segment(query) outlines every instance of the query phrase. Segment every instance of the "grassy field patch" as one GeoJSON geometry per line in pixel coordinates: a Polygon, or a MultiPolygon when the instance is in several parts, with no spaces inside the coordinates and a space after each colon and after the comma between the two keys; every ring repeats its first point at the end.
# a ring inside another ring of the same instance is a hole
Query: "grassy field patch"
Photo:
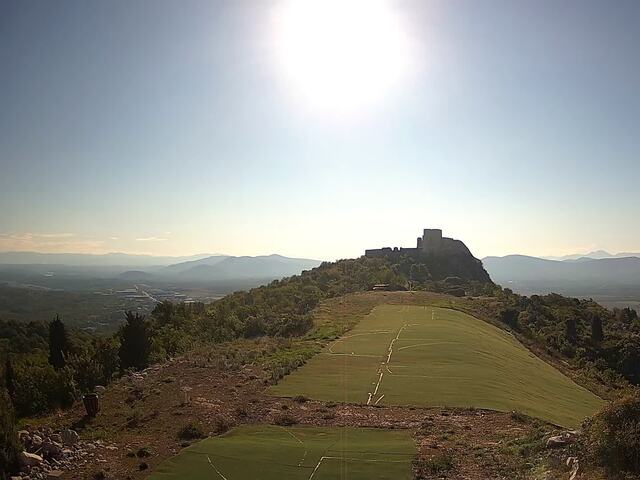
{"type": "Polygon", "coordinates": [[[431,306],[380,305],[347,333],[327,346],[323,351],[270,389],[271,394],[283,396],[304,395],[321,400],[384,405],[407,405],[473,407],[505,411],[517,410],[562,426],[574,427],[605,403],[592,393],[575,383],[556,369],[535,356],[507,332],[459,311],[431,306]]]}
{"type": "Polygon", "coordinates": [[[411,463],[416,453],[415,444],[410,431],[372,429],[259,426],[244,426],[235,429],[222,436],[210,438],[185,449],[179,454],[162,463],[148,479],[153,480],[240,480],[249,479],[272,480],[326,480],[339,478],[345,480],[391,479],[408,480],[412,478],[411,463]]]}

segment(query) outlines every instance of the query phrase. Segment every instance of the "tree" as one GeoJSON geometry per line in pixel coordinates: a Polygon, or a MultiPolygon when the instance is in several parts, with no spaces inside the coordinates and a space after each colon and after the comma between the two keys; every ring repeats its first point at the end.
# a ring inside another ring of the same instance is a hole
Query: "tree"
{"type": "Polygon", "coordinates": [[[519,314],[518,310],[511,308],[504,308],[500,313],[500,320],[507,325],[516,331],[518,328],[518,318],[519,314]]]}
{"type": "Polygon", "coordinates": [[[570,344],[575,345],[577,341],[577,327],[576,320],[572,315],[565,320],[565,337],[570,344]]]}
{"type": "Polygon", "coordinates": [[[57,314],[56,317],[49,325],[49,362],[56,370],[64,367],[66,363],[66,359],[65,358],[69,351],[69,342],[65,326],[57,314]]]}
{"type": "Polygon", "coordinates": [[[127,310],[125,313],[126,323],[121,328],[119,333],[121,342],[119,351],[120,365],[121,369],[133,368],[139,370],[148,366],[151,347],[150,330],[148,324],[145,320],[145,317],[127,310]]]}
{"type": "Polygon", "coordinates": [[[603,323],[601,317],[597,314],[593,314],[591,321],[591,335],[593,343],[601,343],[604,337],[603,328],[603,323]]]}
{"type": "Polygon", "coordinates": [[[17,455],[20,449],[17,437],[15,417],[12,402],[3,386],[0,389],[0,479],[9,478],[9,474],[13,472],[17,465],[17,455]]]}
{"type": "Polygon", "coordinates": [[[14,369],[9,355],[7,353],[5,361],[4,376],[6,387],[7,392],[12,401],[15,399],[16,389],[16,378],[14,369]]]}

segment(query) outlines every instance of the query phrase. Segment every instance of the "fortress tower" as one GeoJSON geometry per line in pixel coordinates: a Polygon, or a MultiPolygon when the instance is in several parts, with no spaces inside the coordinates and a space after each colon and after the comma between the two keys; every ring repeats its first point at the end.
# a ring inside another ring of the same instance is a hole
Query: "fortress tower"
{"type": "Polygon", "coordinates": [[[441,250],[443,243],[442,229],[424,229],[422,239],[419,239],[417,248],[421,249],[425,252],[435,252],[441,250]]]}

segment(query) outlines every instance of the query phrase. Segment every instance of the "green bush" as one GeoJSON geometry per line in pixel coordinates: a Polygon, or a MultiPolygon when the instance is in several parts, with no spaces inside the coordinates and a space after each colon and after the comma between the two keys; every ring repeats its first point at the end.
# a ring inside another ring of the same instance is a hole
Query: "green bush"
{"type": "Polygon", "coordinates": [[[68,366],[56,371],[51,365],[36,361],[32,363],[23,363],[15,365],[15,391],[14,406],[19,416],[27,416],[37,414],[59,408],[65,408],[71,406],[77,397],[77,390],[72,371],[68,366]]]}
{"type": "Polygon", "coordinates": [[[178,432],[178,438],[184,440],[191,440],[198,439],[202,438],[206,436],[202,425],[196,422],[189,422],[182,427],[178,432]]]}
{"type": "Polygon", "coordinates": [[[430,458],[424,462],[425,469],[432,474],[441,474],[450,470],[453,468],[453,460],[451,456],[445,452],[441,454],[437,454],[430,458]]]}
{"type": "Polygon", "coordinates": [[[604,468],[612,473],[640,473],[640,391],[623,397],[609,403],[598,413],[586,421],[583,427],[584,435],[582,446],[585,456],[593,463],[604,468]]]}

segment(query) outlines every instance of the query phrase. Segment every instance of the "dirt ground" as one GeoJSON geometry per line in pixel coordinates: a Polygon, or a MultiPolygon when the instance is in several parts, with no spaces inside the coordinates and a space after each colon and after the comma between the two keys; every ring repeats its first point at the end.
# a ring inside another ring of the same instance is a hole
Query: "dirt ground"
{"type": "Polygon", "coordinates": [[[110,447],[96,449],[87,463],[79,462],[64,475],[65,479],[143,479],[163,460],[177,453],[188,444],[179,438],[178,431],[190,422],[199,422],[207,435],[217,435],[236,425],[253,423],[351,426],[412,429],[415,433],[419,453],[413,467],[418,479],[442,478],[479,480],[529,478],[570,478],[564,462],[569,453],[561,450],[550,452],[541,448],[543,436],[555,432],[554,427],[513,414],[467,409],[385,407],[329,403],[298,399],[275,398],[265,394],[269,376],[258,367],[245,367],[237,372],[221,372],[198,360],[180,359],[150,368],[141,374],[125,377],[110,386],[100,397],[101,411],[95,419],[85,420],[82,404],[43,420],[53,428],[71,427],[77,430],[84,442],[96,441],[110,447]]]}

